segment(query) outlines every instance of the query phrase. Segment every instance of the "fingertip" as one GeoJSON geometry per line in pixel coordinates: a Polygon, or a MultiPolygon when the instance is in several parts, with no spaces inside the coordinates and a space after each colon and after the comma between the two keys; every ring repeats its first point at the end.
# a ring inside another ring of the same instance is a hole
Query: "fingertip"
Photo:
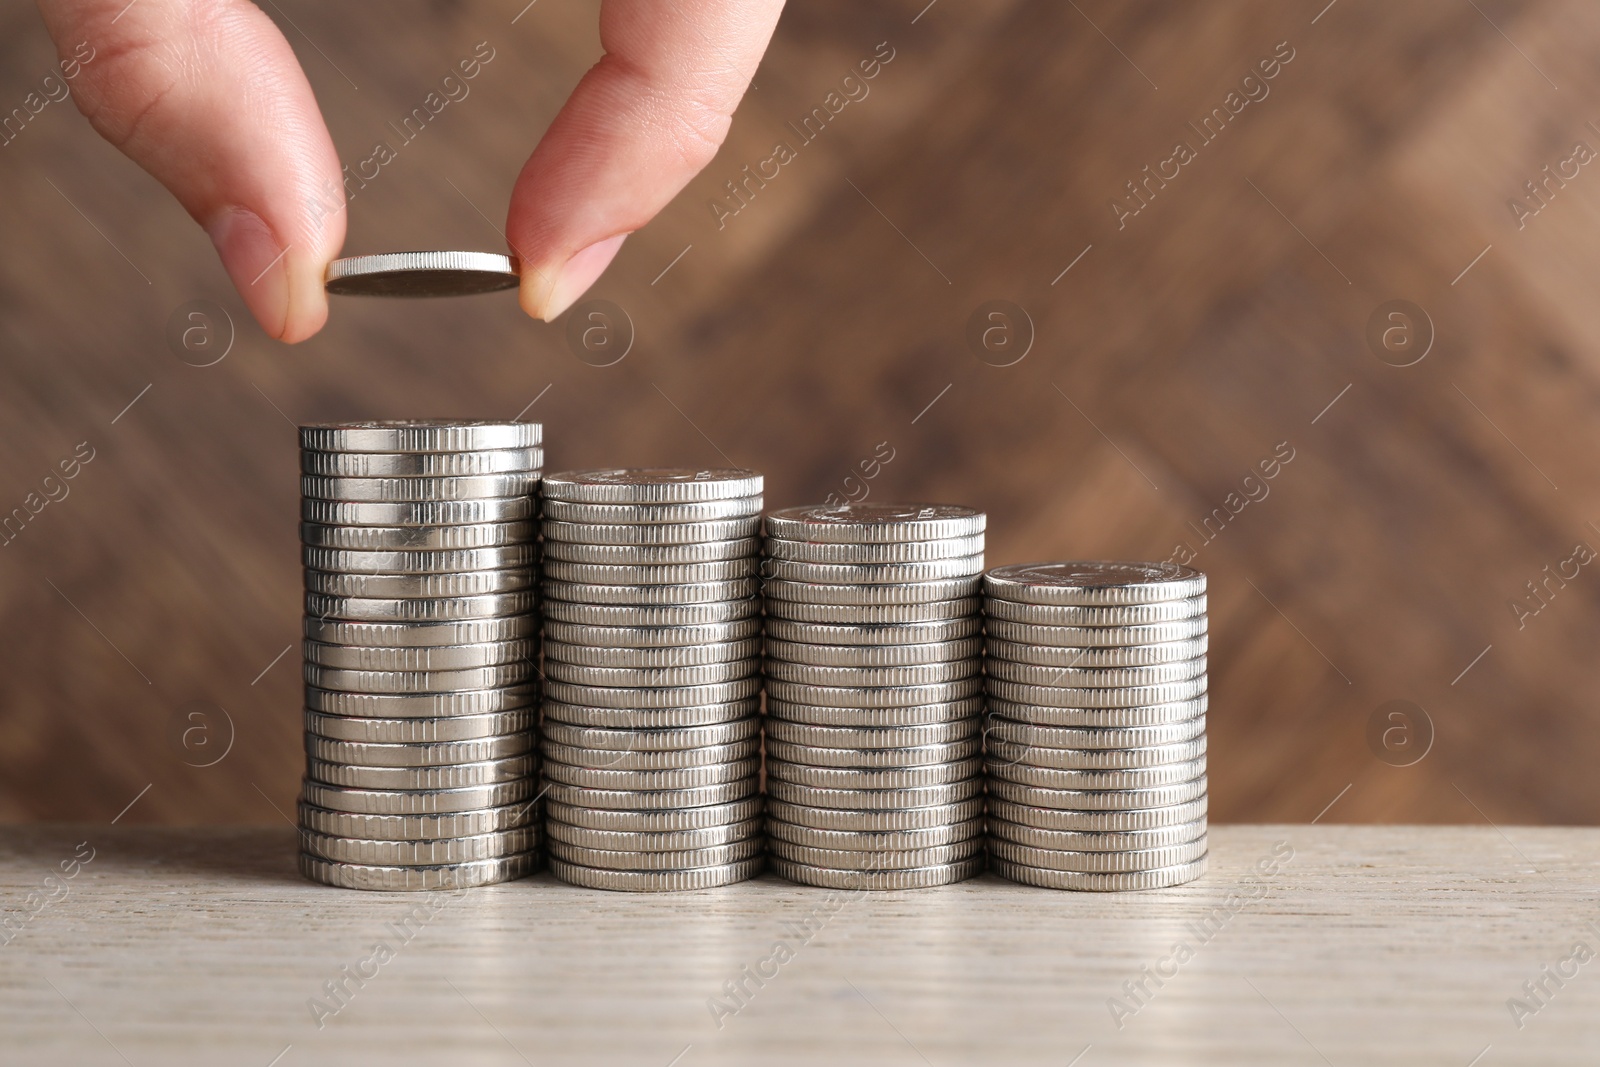
{"type": "Polygon", "coordinates": [[[570,307],[594,284],[616,256],[628,234],[621,233],[592,244],[574,254],[563,263],[539,269],[524,267],[519,292],[519,302],[526,313],[545,322],[551,322],[570,307]]]}

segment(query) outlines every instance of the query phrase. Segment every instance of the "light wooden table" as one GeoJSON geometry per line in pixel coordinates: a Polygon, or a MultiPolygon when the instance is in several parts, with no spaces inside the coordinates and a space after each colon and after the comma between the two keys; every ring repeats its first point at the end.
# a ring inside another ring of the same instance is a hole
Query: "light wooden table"
{"type": "Polygon", "coordinates": [[[1098,1065],[1119,1063],[1412,1064],[1595,1063],[1600,1057],[1600,959],[1563,964],[1578,941],[1600,952],[1600,829],[1292,826],[1214,827],[1210,875],[1180,889],[1119,896],[1028,889],[987,877],[952,888],[908,893],[831,894],[767,878],[724,890],[673,896],[607,894],[565,887],[544,875],[502,887],[426,897],[341,892],[306,883],[295,874],[289,831],[34,827],[0,831],[0,893],[10,918],[10,939],[0,950],[0,1061],[31,1064],[579,1064],[829,1063],[1098,1065]],[[51,872],[92,848],[93,859],[45,891],[57,897],[26,918],[51,872]],[[1521,989],[1548,967],[1577,973],[1535,1003],[1521,989]],[[1259,862],[1293,854],[1270,875],[1256,873],[1259,862]],[[344,979],[344,1004],[326,994],[325,983],[344,979]],[[1519,1029],[1507,999],[1529,1001],[1519,1029]],[[1115,996],[1125,1006],[1119,1029],[1109,1005],[1115,996]],[[1130,996],[1123,984],[1142,981],[1149,995],[1130,996]],[[744,982],[745,996],[729,999],[726,984],[744,982]],[[1179,942],[1193,951],[1181,962],[1170,954],[1179,942]],[[708,1001],[724,1002],[720,1028],[708,1001]],[[324,1000],[323,1028],[309,1004],[324,1000]]]}

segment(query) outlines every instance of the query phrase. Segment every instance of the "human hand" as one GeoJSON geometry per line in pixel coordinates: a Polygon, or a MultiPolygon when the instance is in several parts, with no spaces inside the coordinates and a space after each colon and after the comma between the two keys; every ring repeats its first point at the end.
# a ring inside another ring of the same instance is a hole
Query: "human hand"
{"type": "MultiPolygon", "coordinates": [[[[234,284],[267,334],[286,342],[302,341],[318,331],[328,318],[323,276],[346,234],[343,211],[312,219],[305,205],[326,201],[328,188],[343,188],[340,162],[309,84],[285,38],[259,8],[242,0],[37,0],[49,31],[64,61],[85,41],[95,52],[72,83],[76,103],[97,131],[167,187],[209,234],[234,284]]],[[[714,156],[774,29],[783,0],[603,0],[599,28],[605,56],[587,72],[530,156],[515,184],[505,233],[521,265],[520,304],[529,315],[549,322],[572,304],[602,274],[626,236],[653,218],[714,156]]]]}

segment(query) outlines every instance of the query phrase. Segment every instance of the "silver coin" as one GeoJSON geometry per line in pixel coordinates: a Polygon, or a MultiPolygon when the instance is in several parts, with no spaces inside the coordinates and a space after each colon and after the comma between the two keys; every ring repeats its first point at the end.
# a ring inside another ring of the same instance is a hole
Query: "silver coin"
{"type": "MultiPolygon", "coordinates": [[[[759,542],[754,538],[739,538],[730,540],[659,545],[633,545],[591,544],[554,540],[547,542],[546,556],[549,560],[591,565],[646,567],[698,564],[723,561],[748,561],[748,571],[738,571],[739,575],[756,573],[759,542]]],[[[596,580],[566,575],[577,580],[596,580]]]]}
{"type": "Polygon", "coordinates": [[[793,663],[840,667],[905,667],[973,659],[983,652],[982,639],[977,637],[920,644],[863,645],[858,646],[818,644],[784,641],[769,635],[766,641],[766,654],[773,659],[793,663]]]}
{"type": "Polygon", "coordinates": [[[757,737],[726,743],[668,750],[647,749],[635,751],[562,744],[552,741],[547,735],[540,746],[541,753],[546,760],[575,767],[614,770],[660,770],[690,768],[750,759],[761,754],[761,740],[757,737]]]}
{"type": "Polygon", "coordinates": [[[540,763],[536,755],[530,753],[507,758],[441,766],[414,767],[408,766],[356,766],[332,763],[308,757],[306,763],[308,779],[328,785],[370,790],[448,790],[516,781],[533,774],[540,763]]]}
{"type": "Polygon", "coordinates": [[[624,871],[590,868],[552,858],[549,871],[561,880],[580,887],[603,890],[637,892],[684,892],[721,887],[748,880],[761,872],[765,862],[762,856],[723,865],[672,871],[624,871]]]}
{"type": "Polygon", "coordinates": [[[779,821],[784,824],[824,831],[846,833],[894,833],[914,831],[929,831],[967,823],[979,817],[983,810],[983,796],[975,795],[964,800],[946,804],[900,809],[890,808],[869,811],[818,807],[802,803],[792,803],[768,798],[767,806],[769,827],[779,821]]]}
{"type": "Polygon", "coordinates": [[[755,658],[748,655],[740,659],[689,666],[655,667],[607,667],[589,666],[548,659],[545,663],[545,676],[550,681],[586,686],[619,687],[646,687],[650,688],[703,686],[737,681],[757,675],[760,668],[755,658]]]}
{"type": "Polygon", "coordinates": [[[536,870],[538,859],[534,852],[454,864],[426,866],[388,866],[338,863],[300,852],[299,867],[303,876],[313,881],[340,888],[377,891],[416,892],[467,888],[501,883],[526,876],[536,870]]]}
{"type": "Polygon", "coordinates": [[[451,716],[476,716],[528,707],[538,701],[539,689],[538,685],[514,685],[501,688],[456,692],[420,694],[379,694],[331,691],[312,686],[305,686],[305,707],[310,710],[330,715],[380,719],[439,718],[451,716]]]}
{"type": "Polygon", "coordinates": [[[761,561],[761,573],[764,578],[811,585],[853,584],[898,586],[909,583],[934,582],[978,577],[983,573],[984,556],[980,553],[975,555],[908,563],[862,564],[835,564],[811,563],[767,557],[761,561]]]}
{"type": "Polygon", "coordinates": [[[1143,604],[1100,606],[1027,604],[991,597],[986,599],[985,612],[992,618],[1035,624],[1098,627],[1145,625],[1186,620],[1206,615],[1206,597],[1201,595],[1185,599],[1143,604]]]}
{"type": "Polygon", "coordinates": [[[990,816],[987,822],[987,832],[993,838],[1035,848],[1081,852],[1127,852],[1189,843],[1203,838],[1207,831],[1207,820],[1203,817],[1194,821],[1149,829],[1118,832],[1090,832],[1043,829],[990,816]]]}
{"type": "Polygon", "coordinates": [[[537,569],[524,567],[504,570],[485,570],[432,574],[374,574],[330,573],[307,569],[303,571],[306,593],[339,597],[373,599],[440,599],[510,593],[531,590],[537,580],[537,569]]]}
{"type": "Polygon", "coordinates": [[[878,789],[841,789],[813,786],[768,778],[767,793],[770,799],[813,807],[869,811],[913,808],[952,804],[982,795],[983,783],[982,777],[973,777],[959,782],[913,787],[878,789]]]}
{"type": "Polygon", "coordinates": [[[693,645],[658,648],[622,648],[573,644],[547,639],[544,644],[546,660],[578,665],[612,668],[641,669],[676,668],[751,660],[752,667],[761,650],[761,639],[753,637],[740,640],[715,642],[693,645]]]}
{"type": "Polygon", "coordinates": [[[660,546],[746,539],[757,536],[760,528],[760,516],[696,523],[620,524],[575,523],[546,519],[541,526],[546,544],[556,541],[595,545],[640,546],[660,546]]]}
{"type": "Polygon", "coordinates": [[[986,662],[985,672],[991,679],[1052,687],[1077,687],[1099,689],[1143,687],[1188,681],[1206,673],[1207,663],[1205,656],[1195,659],[1142,667],[1098,668],[1042,665],[1016,662],[1004,659],[991,659],[986,662]]]}
{"type": "Polygon", "coordinates": [[[685,729],[725,725],[752,719],[757,714],[760,699],[752,697],[708,704],[658,708],[617,708],[574,705],[555,700],[546,700],[542,707],[546,729],[557,723],[581,729],[632,730],[685,729]]]}
{"type": "Polygon", "coordinates": [[[926,765],[852,767],[818,766],[789,762],[777,758],[769,759],[765,768],[769,788],[776,782],[838,790],[883,790],[918,789],[967,781],[984,771],[983,757],[973,755],[967,758],[926,765]]]}
{"type": "Polygon", "coordinates": [[[782,561],[762,560],[762,593],[768,602],[776,600],[795,600],[813,605],[860,605],[865,606],[906,605],[937,600],[956,600],[974,595],[982,581],[981,574],[904,582],[868,582],[864,581],[822,582],[797,581],[783,574],[794,574],[794,566],[781,566],[782,561]]]}
{"type": "Polygon", "coordinates": [[[706,501],[659,504],[617,504],[576,502],[546,498],[543,503],[543,514],[546,519],[583,524],[616,525],[711,522],[760,516],[763,500],[760,495],[706,501]]]}
{"type": "Polygon", "coordinates": [[[769,693],[767,704],[768,723],[782,722],[827,727],[874,728],[898,728],[951,723],[978,723],[984,703],[979,695],[954,700],[885,708],[863,708],[820,705],[793,702],[774,697],[769,693]]]}
{"type": "Polygon", "coordinates": [[[340,526],[385,528],[517,524],[536,518],[538,509],[536,498],[531,493],[491,499],[445,500],[410,502],[370,502],[327,500],[302,498],[301,517],[305,523],[340,526]]]}
{"type": "Polygon", "coordinates": [[[338,619],[373,622],[440,622],[492,618],[530,613],[538,607],[538,594],[531,590],[483,595],[403,598],[369,598],[322,594],[308,591],[304,596],[305,614],[318,619],[338,619]]]}
{"type": "Polygon", "coordinates": [[[1066,708],[1118,708],[1170,703],[1191,700],[1207,692],[1207,675],[1201,675],[1195,678],[1166,684],[1105,689],[1101,688],[1061,687],[1010,682],[995,678],[987,679],[986,690],[991,697],[1026,704],[1066,708]]]}
{"type": "Polygon", "coordinates": [[[474,420],[381,420],[365,422],[310,424],[299,426],[299,444],[302,449],[329,452],[454,452],[533,448],[542,444],[542,427],[539,423],[474,420]]]}
{"type": "MultiPolygon", "coordinates": [[[[597,708],[640,709],[673,709],[746,700],[755,696],[761,691],[761,678],[755,676],[717,683],[666,687],[613,687],[569,683],[552,679],[545,685],[545,693],[550,700],[566,704],[597,708]]],[[[661,725],[670,725],[664,719],[661,725]]]]}
{"type": "Polygon", "coordinates": [[[363,766],[397,767],[434,766],[504,759],[530,752],[535,746],[531,730],[518,733],[459,741],[428,743],[378,743],[343,741],[307,734],[303,740],[307,755],[320,761],[363,766]]]}
{"type": "Polygon", "coordinates": [[[766,515],[765,525],[768,536],[790,540],[844,543],[877,543],[932,540],[973,536],[984,531],[987,521],[984,513],[960,506],[939,504],[848,504],[839,506],[817,505],[782,509],[766,515]]]}
{"type": "Polygon", "coordinates": [[[771,856],[768,865],[772,872],[792,882],[822,888],[864,891],[884,891],[929,888],[961,882],[981,874],[985,867],[985,857],[978,855],[946,865],[902,870],[883,870],[869,871],[835,870],[807,865],[771,856]]]}
{"type": "Polygon", "coordinates": [[[1026,603],[1095,606],[1142,604],[1196,597],[1206,592],[1205,574],[1179,564],[1105,561],[1074,561],[1018,564],[994,568],[986,577],[986,595],[1026,603]]]}
{"type": "Polygon", "coordinates": [[[474,500],[513,497],[537,492],[540,479],[538,471],[514,473],[451,477],[372,478],[346,478],[309,475],[301,475],[302,497],[319,500],[374,503],[401,503],[474,500]]]}
{"type": "Polygon", "coordinates": [[[1208,623],[1205,615],[1190,619],[1139,626],[1105,627],[1060,626],[1008,621],[995,618],[987,618],[985,629],[990,637],[1030,644],[1087,648],[1116,648],[1159,644],[1203,638],[1207,635],[1208,623]]]}
{"type": "Polygon", "coordinates": [[[979,719],[972,717],[963,719],[912,726],[859,728],[811,725],[770,718],[765,723],[765,736],[771,753],[774,743],[818,749],[834,749],[849,753],[930,746],[983,740],[979,719]]]}
{"type": "Polygon", "coordinates": [[[670,834],[695,832],[742,825],[759,820],[764,799],[757,793],[727,802],[688,807],[653,810],[606,809],[572,805],[550,799],[546,806],[550,827],[579,828],[606,833],[670,834]]]}
{"type": "Polygon", "coordinates": [[[423,623],[414,622],[378,623],[304,617],[303,633],[308,640],[326,645],[353,646],[367,648],[441,648],[458,645],[494,644],[535,638],[538,633],[538,618],[526,614],[482,619],[423,623]]]}
{"type": "Polygon", "coordinates": [[[1193,862],[1207,853],[1207,840],[1202,838],[1182,844],[1130,851],[1071,851],[1034,847],[1001,839],[990,839],[989,850],[992,857],[1011,863],[1036,868],[1089,873],[1121,873],[1160,869],[1193,862]]]}
{"type": "Polygon", "coordinates": [[[769,639],[787,642],[858,648],[932,644],[963,639],[982,634],[982,621],[979,616],[971,616],[923,622],[877,625],[843,625],[801,622],[775,618],[767,619],[765,630],[769,639]]]}
{"type": "MultiPolygon", "coordinates": [[[[345,526],[303,522],[300,527],[303,546],[325,551],[376,552],[467,552],[509,547],[524,551],[538,538],[538,524],[529,521],[495,522],[449,526],[345,526]]],[[[539,558],[535,549],[533,559],[539,558]]]]}
{"type": "Polygon", "coordinates": [[[765,553],[769,558],[817,564],[908,564],[961,557],[981,556],[984,550],[984,534],[974,536],[933,540],[860,544],[800,541],[769,537],[764,542],[765,553]]]}
{"type": "Polygon", "coordinates": [[[969,841],[982,835],[985,828],[984,820],[979,816],[957,822],[931,826],[925,828],[878,831],[820,829],[769,818],[767,822],[767,834],[770,843],[784,842],[803,847],[841,851],[876,853],[917,850],[969,841]]]}
{"type": "Polygon", "coordinates": [[[626,851],[595,849],[552,839],[548,846],[549,855],[556,860],[587,868],[620,871],[682,871],[745,861],[762,856],[765,841],[756,837],[718,845],[671,851],[626,851]]]}
{"type": "Polygon", "coordinates": [[[530,543],[478,549],[359,551],[302,546],[302,561],[305,568],[326,572],[354,572],[360,574],[426,574],[491,570],[524,569],[539,563],[538,545],[530,543]]]}
{"type": "Polygon", "coordinates": [[[1207,753],[1206,739],[1203,735],[1195,739],[1177,743],[1136,748],[1106,749],[1070,749],[1025,745],[995,745],[992,740],[987,749],[991,760],[1001,764],[1062,770],[1129,770],[1187,763],[1207,753]]]}
{"type": "Polygon", "coordinates": [[[951,683],[978,675],[982,663],[976,656],[959,660],[909,666],[887,667],[833,667],[794,663],[768,658],[762,666],[767,678],[776,681],[826,687],[862,687],[874,689],[893,686],[913,687],[939,683],[951,683]]]}
{"type": "Polygon", "coordinates": [[[433,718],[367,718],[328,714],[307,710],[303,713],[305,733],[330,740],[369,744],[426,745],[473,741],[529,732],[535,724],[534,708],[526,707],[517,710],[475,715],[461,715],[433,718]]]}
{"type": "Polygon", "coordinates": [[[543,493],[546,500],[623,504],[658,504],[720,500],[757,496],[763,491],[763,477],[759,473],[740,469],[720,469],[635,468],[560,472],[549,475],[543,493]]]}
{"type": "Polygon", "coordinates": [[[763,581],[762,590],[768,601],[796,601],[812,604],[874,606],[929,603],[933,601],[968,598],[975,595],[981,583],[981,575],[891,584],[857,582],[837,583],[805,582],[773,577],[763,581]]]}
{"type": "Polygon", "coordinates": [[[419,671],[374,671],[331,668],[308,662],[302,666],[306,683],[319,689],[368,694],[432,694],[489,689],[521,684],[536,676],[537,668],[529,659],[499,665],[455,670],[419,671]]]}
{"type": "Polygon", "coordinates": [[[547,624],[554,622],[588,626],[644,628],[698,626],[733,622],[760,617],[762,600],[755,595],[734,600],[685,605],[605,605],[566,602],[553,600],[544,603],[542,613],[547,624]]]}
{"type": "Polygon", "coordinates": [[[759,837],[764,830],[761,818],[753,817],[741,821],[697,828],[663,831],[630,831],[601,829],[569,825],[553,818],[547,826],[548,838],[553,842],[560,842],[583,848],[612,851],[653,853],[658,852],[673,852],[719,846],[759,837]]]}
{"type": "Polygon", "coordinates": [[[328,265],[324,286],[330,294],[417,298],[482,294],[518,287],[519,279],[517,264],[507,256],[496,253],[463,251],[419,251],[368,255],[336,259],[328,265]]]}
{"type": "Polygon", "coordinates": [[[781,839],[770,840],[767,845],[769,855],[780,860],[830,870],[875,872],[924,868],[967,860],[984,852],[984,841],[977,836],[963,841],[914,849],[873,851],[829,849],[797,844],[781,839]]]}
{"type": "Polygon", "coordinates": [[[758,579],[746,577],[722,581],[710,581],[679,585],[637,585],[574,583],[548,578],[541,585],[545,596],[553,600],[587,604],[645,606],[687,605],[741,599],[754,596],[759,590],[758,579]]]}
{"type": "Polygon", "coordinates": [[[836,626],[894,626],[955,620],[965,621],[980,619],[980,597],[960,597],[955,599],[934,600],[925,603],[864,605],[852,604],[811,604],[799,601],[774,599],[766,601],[765,607],[769,622],[776,620],[797,624],[822,624],[836,626]]]}
{"type": "Polygon", "coordinates": [[[756,775],[762,766],[758,755],[725,763],[676,768],[644,769],[625,769],[610,767],[574,766],[550,760],[543,762],[543,773],[546,781],[568,786],[590,787],[599,790],[632,790],[652,792],[693,789],[744,780],[756,775]]]}
{"type": "Polygon", "coordinates": [[[1152,832],[1205,820],[1208,806],[1207,798],[1203,795],[1196,800],[1154,808],[1123,810],[1081,811],[1046,808],[1003,800],[993,796],[988,797],[988,809],[991,820],[1003,820],[1014,826],[1024,826],[1051,832],[1101,834],[1152,832]]]}
{"type": "Polygon", "coordinates": [[[652,626],[646,627],[602,626],[546,620],[544,628],[545,641],[603,649],[678,649],[703,644],[713,644],[759,637],[762,627],[761,620],[756,616],[729,622],[682,626],[652,626]]]}
{"type": "Polygon", "coordinates": [[[302,828],[299,835],[301,850],[322,859],[344,863],[390,866],[440,866],[490,859],[529,852],[538,846],[541,835],[538,826],[527,826],[507,831],[498,831],[467,837],[414,841],[348,838],[321,834],[302,828]]]}
{"type": "Polygon", "coordinates": [[[536,447],[519,449],[460,451],[437,453],[362,453],[301,450],[301,473],[331,477],[382,478],[403,477],[462,477],[538,470],[543,465],[543,449],[536,447]]]}
{"type": "Polygon", "coordinates": [[[1030,807],[1087,812],[1126,812],[1138,809],[1165,808],[1194,801],[1207,795],[1206,781],[1204,777],[1176,784],[1136,789],[1057,789],[1026,785],[990,776],[987,786],[989,797],[1030,807]]]}
{"type": "Polygon", "coordinates": [[[539,791],[535,778],[528,777],[512,781],[478,786],[437,790],[377,790],[329,785],[306,779],[302,784],[302,798],[306,803],[329,810],[362,814],[405,815],[434,815],[500,807],[530,800],[539,791]]]}
{"type": "MultiPolygon", "coordinates": [[[[1205,776],[1207,760],[1204,755],[1184,762],[1124,769],[1065,769],[999,760],[990,757],[984,764],[984,771],[991,779],[1058,790],[1115,790],[1152,788],[1189,782],[1205,776]]],[[[1060,750],[1039,750],[1045,752],[1060,750]]]]}
{"type": "Polygon", "coordinates": [[[772,767],[781,762],[816,767],[839,768],[898,768],[923,767],[971,758],[981,752],[982,744],[978,735],[963,740],[897,747],[879,747],[867,749],[853,749],[834,747],[816,747],[774,740],[769,737],[766,742],[769,775],[773,774],[772,767]]]}
{"type": "Polygon", "coordinates": [[[1031,867],[992,858],[990,866],[995,873],[1007,879],[1031,886],[1078,891],[1122,892],[1165,888],[1183,884],[1201,877],[1207,870],[1207,858],[1203,857],[1191,863],[1152,871],[1121,873],[1091,873],[1058,871],[1031,867]]]}
{"type": "Polygon", "coordinates": [[[554,805],[633,812],[674,810],[726,804],[759,796],[758,777],[752,775],[746,779],[697,787],[648,791],[633,789],[612,790],[548,782],[545,787],[547,800],[554,805]]]}
{"type": "Polygon", "coordinates": [[[619,729],[576,725],[546,720],[542,733],[544,743],[612,753],[675,753],[687,750],[706,750],[713,747],[760,740],[761,722],[754,714],[736,720],[689,727],[619,729]]]}
{"type": "Polygon", "coordinates": [[[1206,722],[1203,715],[1182,722],[1153,726],[1117,728],[1078,728],[1047,726],[1029,722],[1019,722],[991,714],[986,721],[983,734],[992,751],[997,747],[1003,759],[1013,751],[1040,748],[1071,750],[1094,750],[1137,749],[1188,742],[1205,736],[1206,722]]]}
{"type": "Polygon", "coordinates": [[[770,679],[766,688],[769,699],[822,707],[851,708],[889,708],[931,704],[943,704],[972,697],[982,691],[982,678],[970,677],[965,679],[926,684],[889,686],[878,688],[823,686],[770,679]]]}
{"type": "Polygon", "coordinates": [[[441,840],[476,836],[528,827],[539,827],[537,804],[526,801],[494,808],[430,815],[394,815],[360,814],[328,810],[301,801],[298,806],[299,827],[325,835],[356,839],[413,842],[441,840]]]}
{"type": "Polygon", "coordinates": [[[545,564],[545,574],[549,579],[572,585],[592,585],[630,588],[640,586],[658,587],[732,581],[755,578],[758,564],[754,557],[683,564],[602,564],[578,563],[553,560],[545,564]]]}
{"type": "Polygon", "coordinates": [[[1087,668],[1109,668],[1140,667],[1179,662],[1205,656],[1209,648],[1206,634],[1192,639],[1148,645],[1116,648],[1086,648],[1041,644],[1005,639],[992,634],[985,639],[988,658],[1041,665],[1087,668]]]}
{"type": "Polygon", "coordinates": [[[1208,697],[1204,695],[1191,700],[1126,708],[1059,708],[1013,702],[990,696],[986,704],[992,714],[1010,720],[1046,726],[1081,728],[1121,728],[1158,726],[1189,722],[1207,711],[1208,697]]]}
{"type": "Polygon", "coordinates": [[[538,642],[530,639],[443,646],[402,647],[378,647],[329,644],[309,640],[302,643],[305,662],[323,667],[351,670],[392,672],[444,671],[495,666],[523,661],[530,662],[538,655],[538,642]]]}

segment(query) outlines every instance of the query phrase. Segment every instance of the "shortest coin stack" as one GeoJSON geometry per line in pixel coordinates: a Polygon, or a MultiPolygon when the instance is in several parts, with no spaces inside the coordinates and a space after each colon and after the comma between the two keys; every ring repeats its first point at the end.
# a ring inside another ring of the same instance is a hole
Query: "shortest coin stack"
{"type": "Polygon", "coordinates": [[[427,421],[306,426],[300,429],[303,501],[305,736],[307,769],[299,811],[302,873],[313,880],[346,888],[411,891],[460,888],[505,881],[533,870],[539,841],[533,718],[536,702],[536,487],[543,461],[538,424],[427,421]]]}
{"type": "Polygon", "coordinates": [[[790,508],[766,516],[766,618],[768,850],[775,873],[805,885],[864,890],[912,889],[951,884],[983,870],[981,743],[981,619],[978,602],[986,520],[984,513],[952,505],[862,505],[790,508]]]}
{"type": "Polygon", "coordinates": [[[1171,563],[1065,562],[1004,566],[985,574],[987,731],[986,752],[988,846],[994,872],[1029,885],[1071,890],[1118,891],[1174,886],[1201,876],[1207,864],[1206,778],[1207,628],[1205,574],[1171,563]]]}
{"type": "Polygon", "coordinates": [[[585,887],[621,891],[678,891],[724,886],[753,877],[762,867],[760,801],[758,540],[763,478],[746,470],[622,469],[561,473],[544,480],[545,578],[543,744],[550,870],[562,880],[585,887]]]}

